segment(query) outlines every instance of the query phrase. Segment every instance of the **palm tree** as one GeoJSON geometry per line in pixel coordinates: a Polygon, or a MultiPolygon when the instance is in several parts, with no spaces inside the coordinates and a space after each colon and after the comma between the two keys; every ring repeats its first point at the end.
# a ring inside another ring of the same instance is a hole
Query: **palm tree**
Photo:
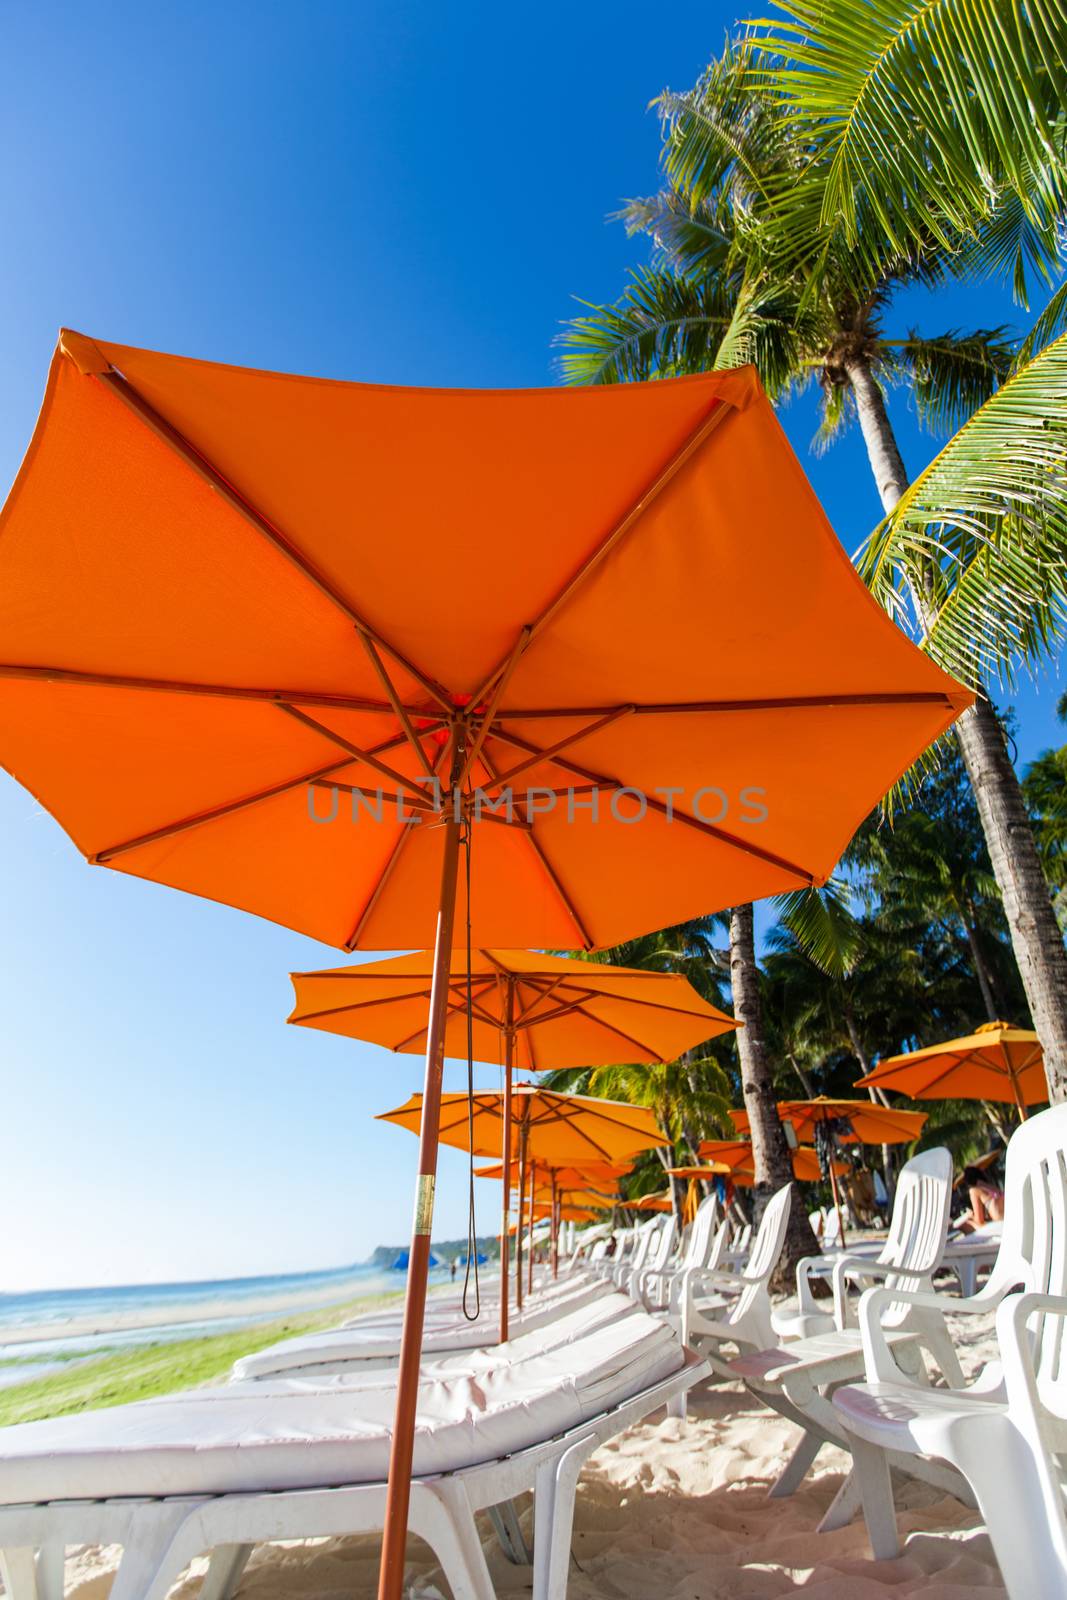
{"type": "MultiPolygon", "coordinates": [[[[663,96],[667,190],[651,199],[631,202],[624,213],[630,226],[652,234],[657,257],[619,302],[576,321],[565,339],[564,371],[572,381],[607,382],[692,371],[753,360],[773,398],[817,377],[824,393],[822,438],[829,441],[852,414],[858,419],[884,508],[893,513],[909,487],[886,407],[883,387],[906,381],[925,420],[950,428],[997,402],[996,389],[1017,356],[1003,329],[888,339],[883,327],[895,291],[908,281],[935,285],[964,270],[1032,260],[1048,269],[1058,243],[1047,210],[1027,209],[1012,188],[1013,206],[972,220],[967,233],[913,218],[906,233],[894,227],[872,184],[850,204],[846,226],[828,206],[827,196],[840,176],[828,130],[818,117],[782,107],[801,79],[782,58],[797,42],[788,36],[763,45],[754,65],[752,48],[728,49],[691,94],[663,96]]],[[[956,724],[1035,1025],[1041,1034],[1053,1097],[1067,1096],[1067,962],[1020,788],[992,706],[982,699],[956,724]]],[[[1005,588],[1006,561],[983,587],[973,526],[968,561],[945,570],[919,538],[920,558],[909,566],[900,556],[906,539],[882,539],[877,576],[898,605],[905,586],[930,644],[943,617],[989,650],[982,595],[997,586],[1000,613],[1014,605],[1015,627],[998,632],[996,646],[1035,652],[1057,635],[1056,576],[1017,535],[1006,540],[1015,567],[1005,588]],[[952,585],[952,605],[939,601],[946,582],[952,585]]],[[[1025,371],[1004,387],[1025,396],[1025,371]]],[[[897,93],[921,92],[905,75],[897,93]]]]}

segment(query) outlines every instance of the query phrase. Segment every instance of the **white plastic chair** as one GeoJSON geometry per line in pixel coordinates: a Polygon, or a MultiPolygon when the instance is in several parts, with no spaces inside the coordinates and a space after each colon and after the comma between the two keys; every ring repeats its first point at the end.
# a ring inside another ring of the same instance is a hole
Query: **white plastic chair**
{"type": "Polygon", "coordinates": [[[1063,1506],[1064,1474],[1055,1457],[1067,1451],[1067,1380],[1064,1373],[1064,1319],[1067,1314],[1067,1106],[1059,1105],[1026,1121],[1013,1135],[1007,1149],[1004,1222],[1000,1249],[989,1280],[977,1294],[951,1302],[953,1311],[971,1316],[997,1310],[996,1324],[1002,1364],[992,1363],[968,1390],[934,1390],[901,1371],[883,1334],[881,1320],[886,1302],[900,1296],[921,1310],[936,1300],[930,1293],[872,1289],[860,1301],[860,1317],[868,1382],[839,1389],[832,1401],[851,1439],[872,1550],[878,1559],[894,1559],[899,1549],[887,1452],[937,1458],[952,1463],[966,1479],[978,1501],[1011,1600],[1067,1600],[1067,1531],[1063,1506]]]}
{"type": "MultiPolygon", "coordinates": [[[[853,1322],[847,1286],[878,1279],[912,1289],[927,1288],[944,1255],[951,1203],[953,1166],[951,1154],[943,1147],[919,1153],[906,1164],[899,1177],[887,1241],[876,1254],[843,1250],[828,1259],[822,1256],[802,1258],[796,1269],[798,1312],[774,1314],[774,1331],[783,1339],[804,1339],[835,1329],[842,1330],[853,1322]],[[812,1279],[832,1261],[833,1310],[813,1296],[812,1279]]],[[[960,1372],[954,1350],[942,1320],[898,1306],[890,1320],[890,1327],[925,1322],[948,1366],[938,1363],[946,1374],[960,1372]]]]}
{"type": "Polygon", "coordinates": [[[777,1266],[784,1246],[792,1197],[792,1184],[780,1188],[766,1206],[747,1265],[738,1273],[714,1269],[688,1273],[681,1305],[672,1318],[685,1345],[698,1350],[720,1375],[731,1376],[727,1364],[719,1354],[722,1344],[732,1344],[741,1350],[765,1348],[772,1340],[769,1282],[777,1266]],[[728,1300],[715,1292],[724,1290],[734,1296],[728,1300]],[[711,1291],[711,1299],[702,1298],[706,1291],[711,1291]]]}
{"type": "MultiPolygon", "coordinates": [[[[854,1278],[884,1277],[889,1288],[928,1288],[944,1247],[951,1202],[952,1158],[946,1149],[926,1151],[909,1161],[899,1176],[889,1239],[877,1260],[843,1253],[834,1261],[834,1316],[822,1316],[819,1330],[804,1338],[738,1358],[730,1364],[732,1375],[740,1378],[761,1400],[803,1428],[802,1436],[771,1490],[772,1496],[787,1496],[797,1490],[824,1444],[849,1445],[848,1435],[830,1401],[833,1388],[860,1378],[864,1370],[862,1333],[852,1322],[846,1283],[854,1278]]],[[[949,1385],[962,1386],[965,1380],[943,1316],[956,1302],[936,1296],[935,1308],[917,1307],[888,1295],[883,1309],[883,1333],[910,1372],[922,1373],[921,1349],[930,1353],[949,1385]]],[[[850,1521],[858,1506],[859,1485],[851,1473],[819,1526],[824,1532],[850,1521]]],[[[956,1475],[924,1468],[915,1474],[957,1493],[961,1485],[956,1475]]],[[[814,1257],[798,1266],[798,1285],[807,1286],[806,1271],[814,1257]]],[[[780,1333],[783,1319],[773,1316],[774,1328],[780,1333]]]]}
{"type": "Polygon", "coordinates": [[[662,1267],[647,1267],[636,1276],[630,1291],[650,1310],[662,1309],[669,1303],[674,1280],[688,1271],[706,1268],[712,1247],[718,1212],[718,1199],[713,1195],[702,1201],[684,1239],[682,1251],[677,1261],[662,1267]]]}
{"type": "Polygon", "coordinates": [[[639,1296],[636,1286],[645,1270],[657,1271],[666,1267],[674,1250],[676,1238],[676,1220],[673,1213],[654,1219],[644,1241],[645,1248],[642,1254],[640,1244],[631,1264],[622,1266],[616,1278],[617,1286],[639,1302],[639,1296]]]}

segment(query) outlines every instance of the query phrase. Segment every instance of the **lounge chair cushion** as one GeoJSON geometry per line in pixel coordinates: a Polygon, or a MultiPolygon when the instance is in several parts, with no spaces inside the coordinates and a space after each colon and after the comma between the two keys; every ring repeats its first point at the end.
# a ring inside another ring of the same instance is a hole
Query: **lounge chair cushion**
{"type": "MultiPolygon", "coordinates": [[[[304,1369],[333,1371],[347,1363],[395,1363],[399,1355],[402,1319],[398,1313],[395,1318],[347,1326],[280,1342],[236,1361],[233,1371],[234,1379],[264,1378],[304,1369]]],[[[423,1353],[429,1357],[485,1346],[496,1311],[472,1324],[453,1313],[438,1317],[429,1314],[424,1326],[423,1353]]],[[[569,1295],[554,1295],[510,1322],[515,1333],[524,1333],[547,1325],[567,1311],[598,1300],[610,1292],[609,1284],[599,1282],[577,1288],[569,1295]]]]}
{"type": "MultiPolygon", "coordinates": [[[[264,1395],[254,1384],[230,1392],[198,1392],[0,1429],[0,1504],[113,1497],[272,1491],[383,1481],[387,1474],[395,1398],[394,1388],[264,1395]]],[[[419,1385],[413,1474],[422,1476],[487,1462],[561,1434],[610,1409],[681,1368],[685,1358],[678,1339],[664,1322],[637,1311],[583,1339],[529,1361],[419,1385]]]]}

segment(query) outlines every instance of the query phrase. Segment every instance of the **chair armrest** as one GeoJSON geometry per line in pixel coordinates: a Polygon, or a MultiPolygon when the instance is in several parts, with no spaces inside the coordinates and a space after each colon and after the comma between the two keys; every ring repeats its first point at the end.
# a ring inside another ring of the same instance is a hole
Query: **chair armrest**
{"type": "Polygon", "coordinates": [[[949,1297],[932,1290],[913,1290],[897,1287],[876,1287],[866,1290],[859,1300],[858,1313],[868,1382],[902,1383],[916,1386],[916,1379],[902,1371],[895,1361],[882,1331],[881,1318],[890,1305],[903,1303],[919,1309],[935,1311],[942,1316],[947,1312],[954,1314],[987,1314],[1001,1302],[1004,1291],[997,1291],[990,1295],[987,1287],[974,1296],[957,1298],[949,1297]]]}
{"type": "MultiPolygon", "coordinates": [[[[886,1277],[896,1274],[916,1288],[929,1283],[934,1269],[921,1272],[908,1270],[897,1265],[883,1263],[876,1258],[845,1253],[834,1262],[832,1279],[835,1323],[840,1331],[849,1325],[849,1310],[846,1292],[846,1282],[852,1279],[886,1277]]],[[[894,1298],[898,1298],[894,1289],[894,1298]]]]}
{"type": "Polygon", "coordinates": [[[827,1257],[821,1255],[802,1257],[796,1268],[796,1279],[798,1303],[800,1313],[809,1315],[818,1313],[824,1310],[825,1306],[819,1304],[812,1293],[810,1281],[815,1268],[823,1265],[827,1257]]]}

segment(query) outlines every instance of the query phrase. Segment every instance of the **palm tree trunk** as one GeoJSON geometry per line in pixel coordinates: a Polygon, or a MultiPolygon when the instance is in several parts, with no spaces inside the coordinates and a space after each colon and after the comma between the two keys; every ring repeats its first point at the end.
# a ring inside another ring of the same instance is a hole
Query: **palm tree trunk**
{"type": "Polygon", "coordinates": [[[975,926],[968,918],[964,918],[964,925],[974,968],[987,1014],[987,1021],[999,1021],[988,970],[979,942],[975,926]]]}
{"type": "MultiPolygon", "coordinates": [[[[735,1035],[741,1070],[741,1085],[750,1127],[753,1150],[755,1211],[757,1219],[773,1194],[784,1185],[793,1183],[792,1156],[777,1109],[770,1060],[765,1038],[758,968],[755,955],[753,909],[750,904],[734,907],[730,915],[730,970],[735,1015],[743,1025],[735,1035]]],[[[817,1244],[795,1188],[785,1249],[773,1285],[790,1291],[796,1264],[803,1256],[817,1253],[817,1244]]]]}
{"type": "MultiPolygon", "coordinates": [[[[1050,889],[1044,874],[1022,792],[995,712],[989,701],[981,698],[955,722],[955,731],[969,775],[1033,1023],[1041,1041],[1051,1101],[1067,1100],[1067,950],[1054,913],[1050,889]]],[[[868,454],[885,512],[893,511],[908,482],[880,389],[867,362],[859,359],[848,362],[847,369],[868,454]]]]}
{"type": "MultiPolygon", "coordinates": [[[[861,1067],[861,1076],[867,1076],[870,1070],[869,1056],[862,1042],[850,1003],[846,1000],[843,1010],[851,1048],[861,1067]]],[[[883,1177],[888,1201],[891,1208],[894,1197],[896,1169],[893,1148],[884,1143],[881,1147],[883,1158],[883,1177]]],[[[885,1091],[873,1086],[868,1086],[868,1095],[873,1103],[888,1106],[889,1102],[885,1091]]]]}

